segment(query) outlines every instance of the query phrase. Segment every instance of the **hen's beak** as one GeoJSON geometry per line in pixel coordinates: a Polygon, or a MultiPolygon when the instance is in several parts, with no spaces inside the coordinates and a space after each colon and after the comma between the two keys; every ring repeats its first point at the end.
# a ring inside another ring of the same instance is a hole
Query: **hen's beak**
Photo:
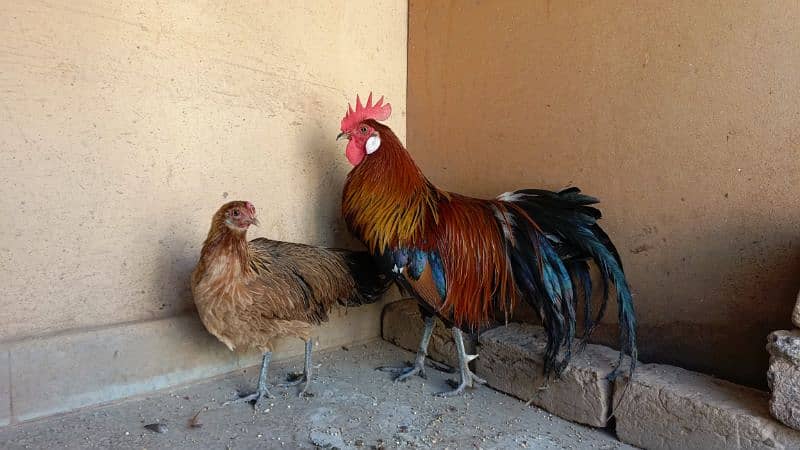
{"type": "Polygon", "coordinates": [[[258,226],[260,225],[260,223],[256,217],[252,217],[250,223],[251,221],[251,225],[258,226]]]}
{"type": "Polygon", "coordinates": [[[346,132],[341,132],[341,133],[337,135],[336,139],[337,141],[341,139],[343,137],[347,137],[349,140],[349,134],[346,132]]]}

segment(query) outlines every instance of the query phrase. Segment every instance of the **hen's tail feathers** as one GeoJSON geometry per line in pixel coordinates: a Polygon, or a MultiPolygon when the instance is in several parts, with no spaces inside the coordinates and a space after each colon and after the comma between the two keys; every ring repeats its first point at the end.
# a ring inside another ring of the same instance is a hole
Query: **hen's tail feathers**
{"type": "Polygon", "coordinates": [[[344,257],[351,275],[356,284],[356,292],[343,304],[346,306],[358,306],[373,303],[380,299],[392,284],[392,278],[381,271],[375,261],[368,252],[362,251],[345,251],[344,257]]]}
{"type": "Polygon", "coordinates": [[[502,226],[514,232],[506,234],[509,241],[507,248],[518,290],[539,312],[548,336],[545,358],[545,373],[555,370],[558,375],[566,367],[571,355],[571,346],[575,333],[575,311],[581,298],[584,303],[584,327],[581,346],[585,344],[605,313],[612,286],[617,296],[620,333],[620,357],[616,368],[608,378],[615,377],[626,353],[631,357],[630,370],[633,374],[637,360],[636,321],[632,298],[624,273],[619,253],[607,235],[596,222],[602,216],[599,210],[590,205],[598,203],[595,198],[581,194],[577,187],[557,192],[529,189],[505,194],[499,198],[506,209],[505,216],[499,217],[502,226]],[[600,271],[603,292],[602,301],[596,315],[592,315],[591,298],[593,289],[588,263],[591,259],[600,271]],[[563,356],[559,362],[557,356],[563,348],[563,356]]]}

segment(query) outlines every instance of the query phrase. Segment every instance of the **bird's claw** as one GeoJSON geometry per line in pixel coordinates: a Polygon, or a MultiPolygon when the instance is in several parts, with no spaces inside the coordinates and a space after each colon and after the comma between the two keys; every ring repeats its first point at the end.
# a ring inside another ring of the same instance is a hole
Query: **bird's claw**
{"type": "Polygon", "coordinates": [[[279,385],[279,387],[289,387],[296,386],[307,381],[307,376],[303,373],[292,373],[287,376],[287,381],[279,385]]]}
{"type": "MultiPolygon", "coordinates": [[[[434,394],[435,396],[444,398],[451,397],[459,395],[464,392],[469,385],[465,382],[460,383],[456,389],[450,391],[446,391],[440,392],[434,394]]],[[[451,383],[455,385],[455,382],[451,383]]]]}
{"type": "Polygon", "coordinates": [[[403,367],[390,367],[386,366],[378,367],[377,370],[378,370],[395,374],[394,382],[401,382],[405,381],[411,377],[417,375],[424,379],[428,379],[426,375],[424,365],[420,364],[409,364],[403,367]]]}
{"type": "Polygon", "coordinates": [[[260,402],[265,398],[275,398],[266,388],[262,391],[257,391],[249,394],[245,393],[238,393],[238,398],[223,403],[223,406],[239,403],[250,403],[257,410],[260,402]]]}
{"type": "Polygon", "coordinates": [[[455,380],[447,380],[448,384],[456,389],[450,391],[446,391],[434,394],[439,397],[449,397],[458,395],[464,392],[468,388],[474,388],[476,384],[486,384],[486,380],[479,377],[467,369],[465,373],[462,373],[462,377],[461,382],[457,384],[455,380]]]}
{"type": "Polygon", "coordinates": [[[425,371],[424,366],[418,365],[413,365],[415,366],[408,367],[397,376],[394,380],[394,382],[403,382],[415,375],[417,375],[423,379],[427,379],[427,375],[425,371]]]}
{"type": "Polygon", "coordinates": [[[443,364],[437,362],[430,359],[425,359],[425,366],[431,368],[440,372],[449,374],[456,373],[456,368],[443,364]]]}
{"type": "Polygon", "coordinates": [[[298,397],[301,398],[307,398],[314,397],[313,393],[307,391],[310,384],[309,382],[306,382],[303,387],[298,393],[298,397]]]}
{"type": "Polygon", "coordinates": [[[395,373],[403,372],[404,371],[410,367],[414,366],[411,362],[407,361],[406,361],[404,366],[400,367],[390,366],[379,366],[375,368],[375,370],[384,372],[395,373]]]}
{"type": "Polygon", "coordinates": [[[298,397],[302,398],[307,397],[312,397],[315,395],[312,393],[307,391],[310,384],[309,377],[304,373],[292,373],[287,378],[287,382],[281,384],[278,386],[284,388],[296,386],[303,384],[303,388],[298,392],[298,397]]]}

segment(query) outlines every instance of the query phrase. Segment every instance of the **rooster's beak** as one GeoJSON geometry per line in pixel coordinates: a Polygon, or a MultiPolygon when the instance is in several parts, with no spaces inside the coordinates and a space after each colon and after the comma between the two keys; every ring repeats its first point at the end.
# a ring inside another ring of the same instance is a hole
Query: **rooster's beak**
{"type": "Polygon", "coordinates": [[[347,137],[349,140],[349,136],[347,132],[340,132],[342,133],[338,134],[336,139],[337,141],[339,140],[343,137],[347,137]]]}

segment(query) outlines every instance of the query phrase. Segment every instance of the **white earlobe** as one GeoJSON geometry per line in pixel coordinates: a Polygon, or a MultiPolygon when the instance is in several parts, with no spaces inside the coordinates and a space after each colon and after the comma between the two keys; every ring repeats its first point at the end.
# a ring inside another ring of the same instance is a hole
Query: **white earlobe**
{"type": "Polygon", "coordinates": [[[379,135],[375,134],[368,138],[365,145],[367,154],[371,154],[378,150],[381,144],[381,140],[379,135]]]}

